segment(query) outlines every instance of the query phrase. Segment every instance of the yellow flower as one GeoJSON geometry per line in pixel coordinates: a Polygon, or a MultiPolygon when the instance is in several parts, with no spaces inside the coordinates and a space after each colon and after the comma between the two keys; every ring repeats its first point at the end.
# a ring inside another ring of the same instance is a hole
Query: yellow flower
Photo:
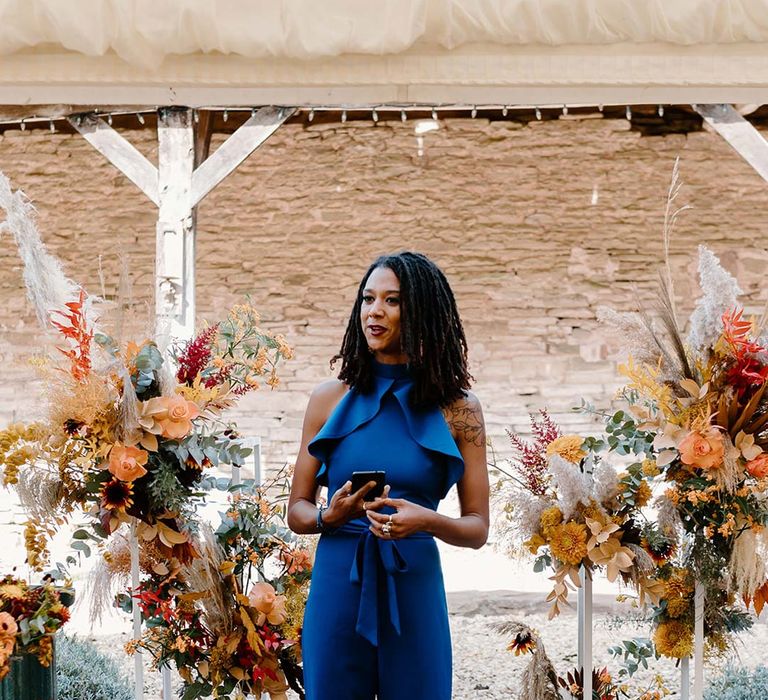
{"type": "Polygon", "coordinates": [[[692,628],[681,621],[677,620],[669,620],[660,623],[654,634],[654,642],[656,649],[661,655],[673,658],[683,658],[691,655],[693,650],[693,632],[692,628]]]}
{"type": "Polygon", "coordinates": [[[651,487],[647,481],[643,480],[638,487],[635,496],[635,503],[638,508],[642,508],[649,502],[652,495],[651,487]]]}
{"type": "Polygon", "coordinates": [[[549,536],[549,531],[554,527],[561,524],[563,519],[563,514],[559,507],[555,506],[551,506],[543,511],[540,517],[540,523],[543,534],[547,537],[549,536]]]}
{"type": "Polygon", "coordinates": [[[536,533],[529,539],[522,544],[532,555],[536,555],[539,549],[542,545],[546,544],[546,541],[540,534],[536,533]]]}
{"type": "Polygon", "coordinates": [[[652,478],[660,474],[660,470],[655,459],[645,459],[642,463],[641,469],[643,474],[647,477],[652,478]]]}
{"type": "Polygon", "coordinates": [[[690,607],[689,599],[677,597],[668,600],[666,610],[667,614],[672,618],[678,618],[687,613],[690,607]]]}
{"type": "Polygon", "coordinates": [[[581,449],[584,441],[582,437],[578,435],[566,435],[557,438],[548,445],[546,449],[546,456],[550,457],[556,454],[565,460],[572,463],[577,464],[586,456],[586,452],[581,449]]]}
{"type": "Polygon", "coordinates": [[[578,566],[587,554],[587,531],[584,525],[573,522],[563,524],[554,526],[549,533],[549,543],[553,556],[565,563],[578,566]]]}

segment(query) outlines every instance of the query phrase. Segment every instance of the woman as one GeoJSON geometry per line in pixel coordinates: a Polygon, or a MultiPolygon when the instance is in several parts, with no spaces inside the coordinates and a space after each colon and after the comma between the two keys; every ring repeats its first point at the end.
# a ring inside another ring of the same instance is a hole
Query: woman
{"type": "Polygon", "coordinates": [[[451,289],[442,271],[424,255],[407,252],[378,258],[363,276],[338,357],[342,362],[339,378],[317,386],[308,403],[289,503],[288,524],[297,534],[322,533],[318,546],[302,637],[305,686],[308,700],[449,700],[451,696],[451,644],[444,587],[435,537],[454,545],[479,548],[486,542],[488,530],[488,484],[483,416],[478,399],[470,393],[466,341],[451,289]],[[353,471],[385,470],[387,484],[381,496],[369,502],[363,499],[377,484],[371,480],[352,493],[353,471]],[[452,519],[436,512],[437,504],[456,483],[462,516],[452,519]],[[324,484],[332,495],[326,510],[316,505],[318,490],[324,484]]]}

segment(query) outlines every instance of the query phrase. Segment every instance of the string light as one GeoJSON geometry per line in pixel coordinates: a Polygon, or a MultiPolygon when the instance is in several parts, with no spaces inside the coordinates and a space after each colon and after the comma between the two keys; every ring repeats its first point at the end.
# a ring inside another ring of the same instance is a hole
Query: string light
{"type": "Polygon", "coordinates": [[[632,113],[631,109],[629,105],[627,105],[625,111],[625,115],[627,120],[631,120],[632,118],[632,113]]]}
{"type": "Polygon", "coordinates": [[[598,106],[598,110],[601,114],[602,113],[604,108],[603,104],[599,104],[598,106]]]}
{"type": "Polygon", "coordinates": [[[199,124],[199,118],[200,120],[199,112],[198,110],[194,110],[193,115],[193,119],[195,124],[199,124]]]}
{"type": "Polygon", "coordinates": [[[477,114],[477,109],[476,105],[474,105],[471,111],[471,116],[473,119],[476,118],[477,114]]]}
{"type": "Polygon", "coordinates": [[[541,121],[542,117],[542,115],[541,111],[537,106],[535,109],[535,116],[536,120],[541,121]]]}
{"type": "Polygon", "coordinates": [[[404,122],[407,120],[407,115],[405,109],[401,110],[401,121],[404,122]]]}
{"type": "Polygon", "coordinates": [[[433,120],[437,120],[437,112],[436,107],[433,106],[431,112],[431,117],[433,120]]]}
{"type": "Polygon", "coordinates": [[[313,121],[314,117],[314,110],[312,107],[309,111],[308,116],[308,121],[311,122],[313,121]]]}
{"type": "Polygon", "coordinates": [[[51,133],[55,133],[56,129],[55,130],[55,125],[53,120],[50,120],[49,124],[49,128],[51,133]]]}
{"type": "Polygon", "coordinates": [[[567,105],[563,105],[562,110],[563,117],[568,115],[568,109],[567,105]]]}
{"type": "Polygon", "coordinates": [[[256,116],[257,112],[257,110],[254,106],[251,110],[251,116],[252,118],[256,116]]]}
{"type": "Polygon", "coordinates": [[[20,123],[20,127],[21,131],[25,131],[26,129],[26,124],[23,118],[20,123]]]}
{"type": "Polygon", "coordinates": [[[109,126],[112,126],[113,122],[113,117],[111,113],[109,115],[108,113],[107,121],[109,126]]]}
{"type": "Polygon", "coordinates": [[[657,112],[659,117],[663,117],[664,115],[664,106],[662,105],[658,105],[658,107],[657,112]]]}
{"type": "Polygon", "coordinates": [[[226,122],[228,121],[228,110],[225,109],[223,112],[223,121],[226,122]]]}
{"type": "Polygon", "coordinates": [[[508,113],[508,106],[506,105],[504,105],[502,109],[502,116],[506,117],[508,113]]]}
{"type": "Polygon", "coordinates": [[[375,106],[372,110],[372,119],[374,123],[377,123],[378,121],[378,114],[376,109],[375,106]]]}
{"type": "Polygon", "coordinates": [[[137,117],[140,124],[143,125],[145,124],[145,120],[144,116],[140,113],[137,113],[137,117]]]}
{"type": "Polygon", "coordinates": [[[345,123],[347,120],[347,111],[345,110],[342,111],[341,119],[342,123],[345,123]]]}

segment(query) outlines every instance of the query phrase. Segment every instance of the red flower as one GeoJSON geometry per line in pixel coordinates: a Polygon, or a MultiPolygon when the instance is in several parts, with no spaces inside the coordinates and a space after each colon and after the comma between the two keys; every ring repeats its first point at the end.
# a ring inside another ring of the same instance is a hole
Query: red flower
{"type": "Polygon", "coordinates": [[[751,322],[741,320],[743,310],[732,309],[724,313],[722,317],[723,327],[723,340],[729,345],[733,355],[733,362],[726,374],[727,381],[735,387],[740,398],[748,389],[762,385],[768,377],[768,367],[757,359],[758,354],[763,352],[767,349],[757,343],[750,341],[749,336],[752,326],[751,322]]]}
{"type": "Polygon", "coordinates": [[[177,379],[180,383],[191,385],[200,372],[207,367],[211,357],[211,344],[216,334],[219,324],[215,324],[200,332],[197,337],[188,343],[182,352],[177,358],[178,366],[177,379]]]}

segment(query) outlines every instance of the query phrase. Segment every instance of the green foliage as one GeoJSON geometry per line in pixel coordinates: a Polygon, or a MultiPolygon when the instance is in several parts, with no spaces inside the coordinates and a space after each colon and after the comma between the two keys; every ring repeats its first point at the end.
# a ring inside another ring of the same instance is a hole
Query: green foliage
{"type": "Polygon", "coordinates": [[[608,648],[614,658],[621,660],[622,666],[617,674],[620,679],[625,679],[630,678],[638,671],[641,666],[645,669],[648,669],[648,661],[652,658],[658,658],[651,640],[647,638],[635,638],[631,640],[624,640],[621,644],[608,648]]]}
{"type": "Polygon", "coordinates": [[[179,480],[178,475],[179,466],[175,456],[163,451],[150,454],[150,464],[152,465],[150,473],[149,492],[153,504],[159,508],[163,506],[172,511],[179,511],[185,506],[188,499],[189,491],[179,480]]]}
{"type": "Polygon", "coordinates": [[[760,666],[753,670],[742,668],[736,668],[729,666],[723,672],[721,676],[711,680],[704,694],[704,700],[765,700],[768,696],[768,667],[760,666]]]}
{"type": "Polygon", "coordinates": [[[58,695],[59,700],[131,700],[133,696],[132,687],[128,680],[120,671],[114,660],[99,652],[94,644],[75,637],[58,636],[56,640],[56,664],[58,695]]]}

